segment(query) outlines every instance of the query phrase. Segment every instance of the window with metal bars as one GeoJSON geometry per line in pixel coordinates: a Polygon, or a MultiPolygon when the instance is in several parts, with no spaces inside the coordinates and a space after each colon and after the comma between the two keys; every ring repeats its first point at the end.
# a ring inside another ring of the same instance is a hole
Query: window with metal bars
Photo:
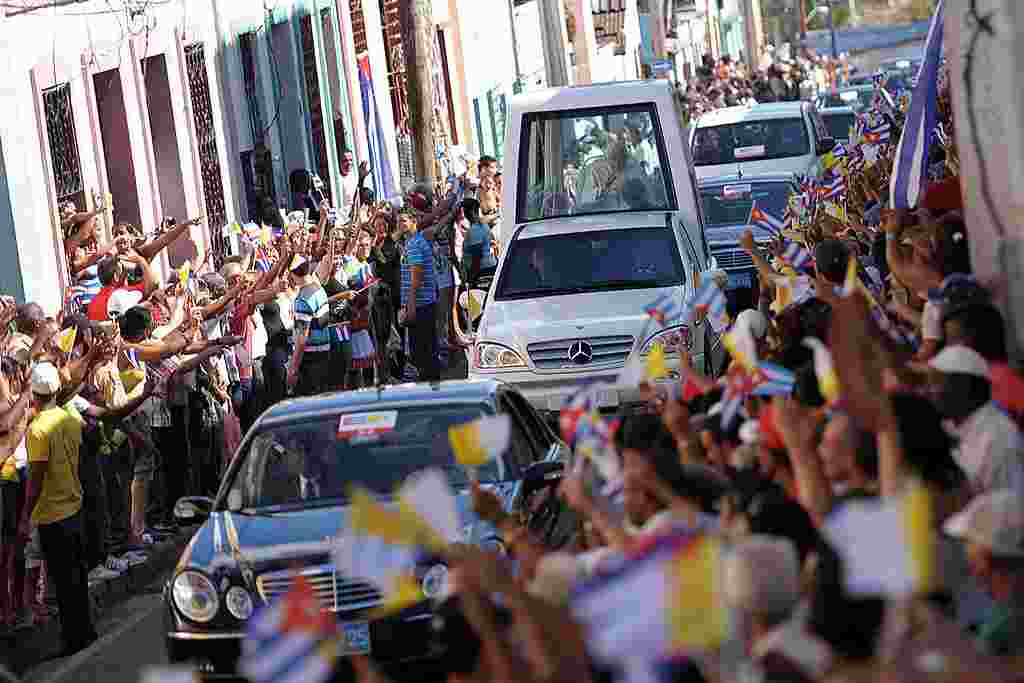
{"type": "Polygon", "coordinates": [[[47,89],[42,92],[44,104],[48,141],[58,202],[77,199],[76,195],[83,191],[83,183],[72,109],[70,84],[65,83],[47,89]]]}
{"type": "Polygon", "coordinates": [[[221,232],[222,228],[226,223],[226,211],[218,149],[204,49],[203,44],[197,43],[185,47],[186,66],[192,103],[193,121],[197,139],[207,222],[211,232],[212,253],[218,269],[222,263],[225,251],[225,242],[221,232]]]}

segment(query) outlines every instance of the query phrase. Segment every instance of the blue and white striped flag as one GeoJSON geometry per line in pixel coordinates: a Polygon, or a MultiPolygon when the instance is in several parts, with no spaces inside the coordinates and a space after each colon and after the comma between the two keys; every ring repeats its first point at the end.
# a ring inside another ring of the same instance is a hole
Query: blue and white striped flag
{"type": "Polygon", "coordinates": [[[728,327],[729,317],[726,308],[727,304],[726,297],[717,283],[712,277],[708,276],[697,292],[692,302],[693,309],[706,309],[706,317],[716,332],[722,332],[728,327]]]}
{"type": "Polygon", "coordinates": [[[942,59],[944,0],[939,0],[927,37],[924,59],[919,71],[901,136],[897,147],[895,168],[890,183],[890,205],[894,208],[915,208],[923,191],[927,176],[929,151],[938,119],[938,71],[942,59]]]}
{"type": "Polygon", "coordinates": [[[251,622],[242,645],[242,656],[239,662],[239,671],[253,683],[321,683],[331,677],[340,647],[336,624],[332,615],[320,611],[320,607],[309,583],[300,579],[285,597],[259,612],[251,622]]]}

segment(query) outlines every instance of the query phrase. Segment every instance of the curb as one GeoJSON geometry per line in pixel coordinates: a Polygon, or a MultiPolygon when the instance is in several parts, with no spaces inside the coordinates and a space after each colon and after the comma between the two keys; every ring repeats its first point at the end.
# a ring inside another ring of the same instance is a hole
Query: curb
{"type": "MultiPolygon", "coordinates": [[[[195,531],[195,527],[186,527],[166,541],[151,546],[148,561],[143,564],[130,568],[120,576],[107,581],[90,582],[89,589],[95,625],[99,622],[108,610],[141,592],[174,566],[184,547],[195,531]]],[[[0,671],[5,665],[16,675],[21,676],[45,661],[61,647],[59,617],[54,617],[31,630],[10,634],[0,639],[0,671]]]]}

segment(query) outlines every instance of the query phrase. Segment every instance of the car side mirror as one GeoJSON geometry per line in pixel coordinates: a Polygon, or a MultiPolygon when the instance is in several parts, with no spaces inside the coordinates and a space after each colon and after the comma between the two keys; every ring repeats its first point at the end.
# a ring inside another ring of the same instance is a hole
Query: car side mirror
{"type": "Polygon", "coordinates": [[[534,463],[528,467],[524,473],[521,497],[524,499],[541,489],[558,485],[561,481],[565,470],[565,464],[560,461],[543,461],[534,463]]]}
{"type": "Polygon", "coordinates": [[[178,500],[175,504],[173,514],[175,520],[184,524],[195,524],[203,522],[210,516],[214,503],[213,499],[206,497],[185,497],[178,500]]]}
{"type": "Polygon", "coordinates": [[[818,156],[822,156],[831,152],[835,145],[835,140],[831,137],[826,137],[818,140],[816,154],[818,156]]]}

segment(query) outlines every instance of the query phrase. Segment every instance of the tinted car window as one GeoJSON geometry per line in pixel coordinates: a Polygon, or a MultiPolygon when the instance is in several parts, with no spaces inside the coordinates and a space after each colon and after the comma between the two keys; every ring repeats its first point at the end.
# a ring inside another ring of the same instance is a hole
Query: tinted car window
{"type": "Polygon", "coordinates": [[[547,218],[598,213],[675,209],[675,202],[669,186],[670,179],[661,132],[653,104],[601,110],[571,110],[530,114],[524,120],[523,145],[518,186],[518,221],[525,222],[547,218]]]}
{"type": "Polygon", "coordinates": [[[787,205],[789,195],[792,189],[790,184],[781,182],[771,183],[748,183],[738,182],[734,184],[700,189],[700,194],[706,227],[742,225],[748,222],[752,205],[756,201],[759,208],[774,217],[781,219],[787,205]]]}
{"type": "MultiPolygon", "coordinates": [[[[474,420],[487,412],[485,405],[429,405],[334,415],[265,428],[250,440],[232,480],[231,491],[240,494],[241,509],[284,508],[343,503],[351,486],[360,485],[382,495],[391,494],[412,473],[432,466],[444,470],[453,488],[468,486],[469,476],[466,468],[456,463],[449,445],[447,433],[449,427],[474,420]]],[[[481,482],[495,482],[514,478],[519,468],[504,456],[476,469],[481,482]]]]}
{"type": "Polygon", "coordinates": [[[496,294],[498,300],[590,292],[675,286],[684,283],[683,269],[673,231],[662,227],[598,231],[527,238],[513,241],[506,255],[496,294]]]}
{"type": "Polygon", "coordinates": [[[823,114],[823,118],[830,137],[840,140],[846,140],[850,139],[850,130],[854,127],[856,120],[856,116],[851,113],[843,113],[839,114],[823,114]]]}
{"type": "Polygon", "coordinates": [[[804,120],[798,117],[783,119],[774,119],[698,128],[695,133],[693,143],[694,165],[699,166],[726,164],[806,155],[810,153],[810,143],[804,120]]]}

